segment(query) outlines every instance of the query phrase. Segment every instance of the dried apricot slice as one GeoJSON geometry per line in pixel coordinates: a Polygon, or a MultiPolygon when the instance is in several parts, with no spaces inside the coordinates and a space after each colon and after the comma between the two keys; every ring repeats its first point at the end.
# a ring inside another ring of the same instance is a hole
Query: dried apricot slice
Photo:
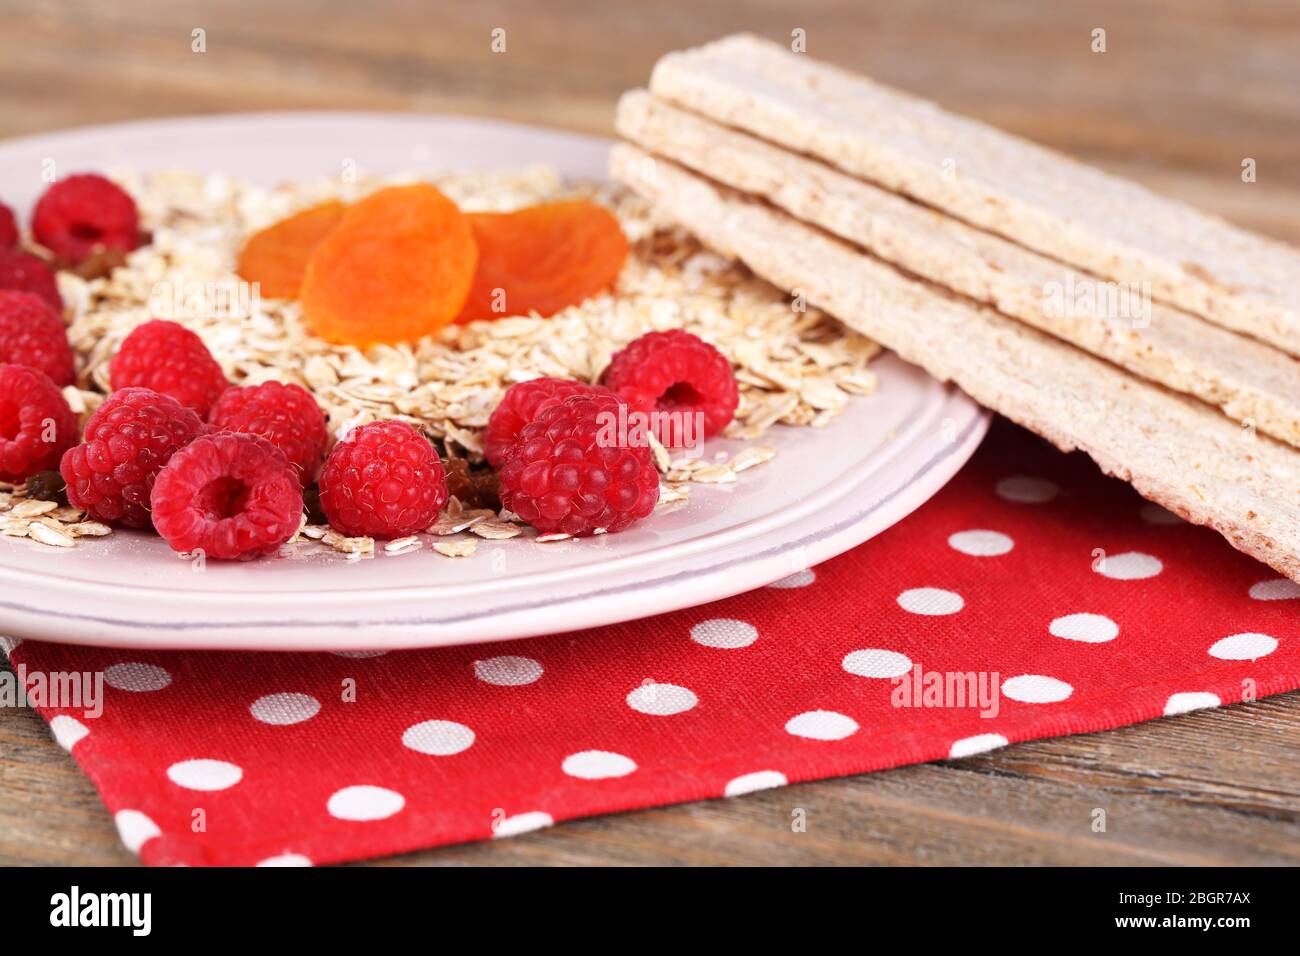
{"type": "Polygon", "coordinates": [[[237,272],[245,280],[258,283],[261,294],[276,298],[296,298],[311,254],[324,236],[338,224],[346,208],[342,202],[334,200],[312,207],[280,221],[248,238],[239,254],[237,272]]]}
{"type": "Polygon", "coordinates": [[[614,215],[595,202],[576,200],[545,203],[506,213],[473,213],[468,216],[479,250],[479,264],[469,296],[457,322],[525,314],[532,310],[546,317],[597,294],[614,284],[628,254],[628,243],[614,215]]]}
{"type": "Polygon", "coordinates": [[[310,256],[300,295],[304,319],[311,332],[332,342],[357,346],[415,340],[451,322],[463,307],[475,272],[477,253],[473,233],[465,214],[432,184],[417,184],[381,189],[351,206],[310,256]]]}

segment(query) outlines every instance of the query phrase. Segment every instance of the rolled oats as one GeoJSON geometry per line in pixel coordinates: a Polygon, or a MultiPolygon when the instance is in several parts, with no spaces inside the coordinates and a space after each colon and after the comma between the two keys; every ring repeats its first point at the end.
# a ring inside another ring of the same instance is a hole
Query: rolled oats
{"type": "Polygon", "coordinates": [[[730,465],[733,472],[741,472],[771,460],[776,454],[776,449],[764,446],[752,446],[742,450],[731,460],[730,465]]]}
{"type": "Polygon", "coordinates": [[[32,518],[55,511],[59,506],[57,502],[37,499],[26,499],[13,506],[9,513],[13,518],[32,518]]]}
{"type": "Polygon", "coordinates": [[[374,553],[375,541],[372,537],[362,536],[350,537],[344,536],[330,529],[322,536],[322,541],[336,551],[351,555],[369,555],[374,553]]]}
{"type": "Polygon", "coordinates": [[[689,489],[683,485],[673,484],[661,484],[659,497],[656,507],[678,502],[689,500],[689,489]]]}
{"type": "Polygon", "coordinates": [[[74,538],[58,527],[37,521],[30,524],[28,531],[29,537],[43,544],[51,546],[67,548],[76,546],[74,538]]]}
{"type": "Polygon", "coordinates": [[[416,534],[403,537],[391,540],[385,543],[384,550],[386,553],[393,554],[405,553],[419,549],[423,546],[420,539],[416,534]]]}
{"type": "Polygon", "coordinates": [[[492,540],[501,540],[513,538],[522,534],[522,529],[519,525],[497,519],[485,519],[470,526],[469,531],[479,537],[492,540]]]}
{"type": "Polygon", "coordinates": [[[472,514],[456,513],[458,514],[445,513],[439,517],[435,523],[427,529],[428,533],[437,536],[446,536],[459,533],[472,528],[477,523],[487,520],[489,515],[480,513],[472,514]]]}
{"type": "Polygon", "coordinates": [[[665,473],[669,471],[672,466],[672,461],[667,450],[658,440],[653,434],[647,434],[647,438],[657,470],[661,473],[665,473]]]}
{"type": "Polygon", "coordinates": [[[66,530],[75,537],[96,537],[105,536],[111,533],[111,527],[96,521],[80,521],[66,526],[66,530]]]}
{"type": "Polygon", "coordinates": [[[711,464],[695,470],[690,475],[690,481],[698,483],[711,484],[736,482],[736,476],[733,470],[726,464],[711,464]]]}
{"type": "Polygon", "coordinates": [[[432,545],[433,550],[442,555],[453,558],[462,557],[471,557],[477,549],[477,541],[473,538],[454,538],[450,539],[435,541],[432,545]]]}

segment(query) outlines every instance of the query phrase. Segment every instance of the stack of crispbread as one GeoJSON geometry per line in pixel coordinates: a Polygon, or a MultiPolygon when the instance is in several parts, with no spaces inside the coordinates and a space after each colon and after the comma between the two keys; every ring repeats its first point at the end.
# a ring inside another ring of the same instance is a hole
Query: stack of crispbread
{"type": "Polygon", "coordinates": [[[1213,527],[1241,549],[1300,581],[1300,353],[1300,253],[1009,135],[751,36],[736,36],[661,59],[647,91],[630,91],[619,104],[618,131],[634,144],[615,147],[612,173],[712,246],[946,380],[953,380],[978,401],[1045,436],[1063,449],[1083,449],[1105,469],[1190,521],[1213,527]]]}

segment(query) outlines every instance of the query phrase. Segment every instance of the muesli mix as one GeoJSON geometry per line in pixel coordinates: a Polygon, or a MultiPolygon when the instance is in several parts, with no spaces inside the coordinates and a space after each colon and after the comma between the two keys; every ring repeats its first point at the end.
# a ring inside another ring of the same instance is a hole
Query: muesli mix
{"type": "Polygon", "coordinates": [[[552,540],[618,531],[688,499],[691,485],[731,482],[775,453],[760,440],[774,424],[823,427],[843,411],[852,395],[873,392],[875,344],[706,250],[681,231],[655,220],[647,204],[619,186],[565,182],[550,169],[519,172],[300,182],[266,190],[218,176],[181,173],[70,176],[50,186],[33,210],[29,233],[0,205],[0,534],[65,548],[120,527],[154,529],[179,553],[237,560],[275,553],[291,542],[314,541],[352,557],[430,549],[449,558],[472,555],[478,539],[552,540]],[[747,441],[737,454],[701,454],[702,440],[718,434],[747,441]]]}

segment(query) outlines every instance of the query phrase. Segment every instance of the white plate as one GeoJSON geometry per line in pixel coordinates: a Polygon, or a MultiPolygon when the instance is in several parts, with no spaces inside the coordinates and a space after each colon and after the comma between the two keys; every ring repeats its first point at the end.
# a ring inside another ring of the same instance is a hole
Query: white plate
{"type": "MultiPolygon", "coordinates": [[[[775,460],[743,473],[734,485],[692,486],[690,501],[620,534],[551,543],[481,541],[473,559],[449,559],[430,552],[427,538],[419,551],[353,561],[314,545],[294,557],[239,563],[210,562],[199,572],[154,536],[124,531],[62,551],[21,539],[0,539],[0,632],[20,637],[128,647],[308,650],[353,650],[435,646],[524,637],[633,619],[718,599],[763,585],[848,550],[898,521],[935,493],[973,453],[988,427],[988,415],[959,391],[888,354],[873,364],[882,384],[874,396],[854,399],[845,415],[826,429],[776,428],[764,442],[779,449],[775,460]]],[[[417,115],[317,113],[238,116],[123,124],[18,140],[0,146],[0,181],[9,192],[2,198],[25,212],[41,189],[40,170],[52,159],[59,174],[116,167],[221,172],[268,185],[291,178],[336,174],[347,159],[374,174],[417,169],[509,168],[545,162],[572,176],[603,177],[608,140],[502,123],[417,115]]],[[[718,440],[707,445],[705,455],[737,452],[741,443],[718,440]]]]}

